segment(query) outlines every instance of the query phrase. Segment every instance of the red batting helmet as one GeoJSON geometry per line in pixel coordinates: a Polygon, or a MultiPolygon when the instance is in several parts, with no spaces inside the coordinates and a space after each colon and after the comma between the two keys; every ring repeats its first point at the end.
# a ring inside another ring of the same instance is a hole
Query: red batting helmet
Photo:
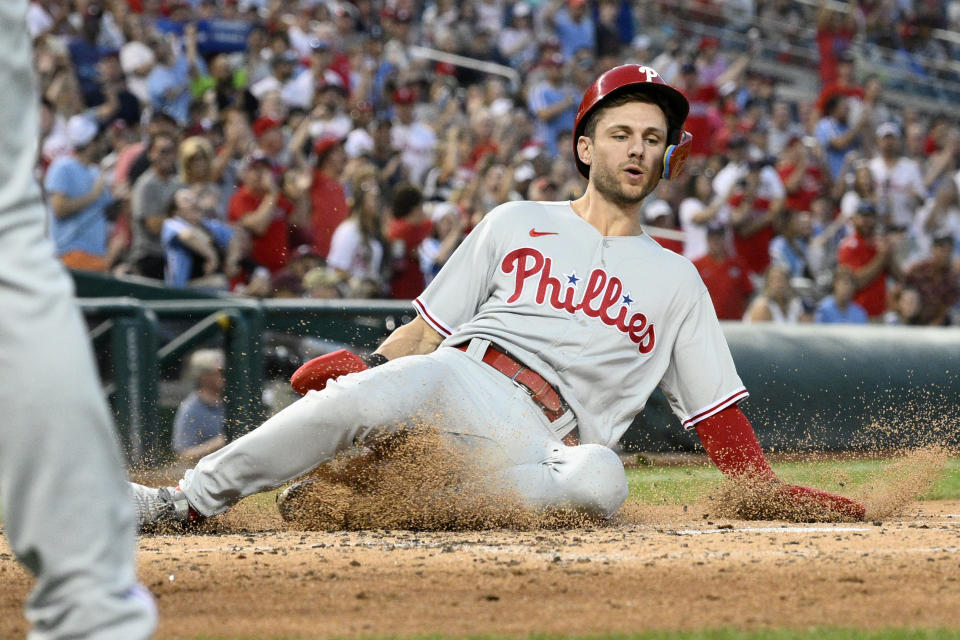
{"type": "Polygon", "coordinates": [[[668,85],[656,71],[649,67],[633,64],[627,64],[610,69],[599,76],[585,93],[576,115],[573,140],[575,161],[579,172],[585,177],[589,177],[589,167],[580,160],[577,150],[577,140],[583,135],[589,115],[614,96],[629,90],[639,90],[650,95],[664,110],[668,120],[667,147],[664,154],[662,176],[669,180],[679,175],[688,157],[693,136],[681,128],[689,111],[689,103],[681,92],[668,85]]]}

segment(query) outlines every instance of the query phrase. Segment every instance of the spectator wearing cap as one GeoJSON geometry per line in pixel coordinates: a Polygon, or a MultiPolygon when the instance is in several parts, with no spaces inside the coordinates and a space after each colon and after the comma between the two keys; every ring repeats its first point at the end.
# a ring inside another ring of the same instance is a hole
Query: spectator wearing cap
{"type": "Polygon", "coordinates": [[[837,254],[838,268],[845,268],[852,274],[856,287],[854,300],[864,308],[871,319],[881,318],[886,308],[887,298],[887,277],[893,267],[893,248],[889,238],[877,236],[877,212],[875,207],[867,202],[862,202],[852,218],[853,232],[840,243],[837,254]]]}
{"type": "Polygon", "coordinates": [[[146,277],[160,280],[164,278],[165,257],[161,237],[163,224],[169,212],[174,193],[183,185],[177,172],[177,151],[178,143],[175,137],[167,132],[162,132],[152,138],[148,149],[150,167],[138,178],[131,191],[131,219],[132,243],[128,260],[129,272],[146,277]]]}
{"type": "Polygon", "coordinates": [[[349,217],[337,226],[331,238],[327,264],[348,284],[352,297],[370,298],[382,296],[388,290],[383,275],[384,242],[381,234],[383,201],[375,170],[369,166],[355,174],[351,189],[353,202],[349,217]]]}
{"type": "Polygon", "coordinates": [[[537,53],[537,43],[533,28],[533,12],[531,6],[524,0],[516,1],[510,11],[510,18],[507,26],[498,32],[497,43],[500,55],[515,69],[527,69],[532,66],[536,59],[537,53]]]}
{"type": "Polygon", "coordinates": [[[283,269],[289,259],[289,226],[294,214],[294,206],[280,190],[277,177],[269,159],[261,154],[251,154],[244,159],[240,167],[241,184],[235,191],[228,204],[228,220],[246,230],[252,236],[248,255],[255,263],[275,273],[283,269]]]}
{"type": "Polygon", "coordinates": [[[119,61],[125,77],[127,85],[132,93],[136,96],[142,105],[150,103],[150,97],[147,85],[147,79],[156,61],[156,55],[150,47],[138,40],[130,40],[122,46],[119,53],[119,61]]]}
{"type": "Polygon", "coordinates": [[[556,37],[560,43],[563,60],[569,60],[580,50],[585,48],[594,53],[596,49],[596,27],[585,0],[549,0],[542,8],[542,17],[545,23],[552,26],[556,37]]]}
{"type": "Polygon", "coordinates": [[[690,104],[690,111],[683,127],[694,136],[691,152],[693,156],[708,156],[716,152],[714,145],[714,133],[723,126],[722,119],[716,104],[720,96],[720,88],[739,82],[751,58],[752,50],[748,50],[731,63],[713,84],[705,84],[700,82],[698,70],[694,62],[684,62],[680,68],[680,74],[674,84],[684,95],[690,104]]]}
{"type": "Polygon", "coordinates": [[[334,61],[334,53],[330,42],[322,39],[312,39],[310,47],[311,52],[309,66],[285,84],[282,90],[282,94],[284,101],[288,106],[300,108],[308,111],[312,109],[318,90],[330,83],[338,83],[343,84],[343,79],[331,67],[334,61]]]}
{"type": "Polygon", "coordinates": [[[170,207],[171,215],[163,221],[161,236],[166,266],[164,277],[165,283],[172,287],[197,287],[216,290],[225,290],[228,285],[228,276],[233,274],[239,268],[241,240],[234,241],[235,230],[225,222],[204,217],[195,192],[189,188],[180,188],[175,193],[170,207]]]}
{"type": "Polygon", "coordinates": [[[655,199],[646,203],[642,212],[645,224],[650,226],[646,229],[648,234],[655,239],[657,243],[666,249],[682,255],[684,247],[683,241],[675,237],[670,231],[676,231],[674,212],[669,202],[661,199],[655,199]]]}
{"type": "Polygon", "coordinates": [[[954,259],[955,239],[949,231],[943,231],[934,236],[931,252],[929,257],[914,264],[905,272],[903,280],[905,286],[914,288],[920,293],[921,307],[919,318],[921,324],[933,326],[941,326],[949,323],[949,310],[960,301],[960,274],[954,259]]]}
{"type": "Polygon", "coordinates": [[[285,153],[286,147],[286,141],[283,130],[283,119],[275,118],[265,115],[261,115],[252,122],[251,129],[255,143],[254,151],[268,157],[276,170],[289,163],[285,153]]]}
{"type": "Polygon", "coordinates": [[[192,462],[220,448],[227,443],[224,427],[224,418],[223,393],[226,381],[223,373],[225,366],[225,357],[220,349],[203,349],[192,352],[184,376],[192,387],[192,392],[179,404],[174,420],[171,444],[174,451],[183,462],[192,462]]]}
{"type": "Polygon", "coordinates": [[[73,154],[56,157],[46,172],[44,185],[52,214],[51,233],[57,255],[68,267],[99,271],[107,270],[119,254],[119,247],[108,247],[109,227],[106,211],[113,198],[98,165],[101,154],[101,146],[96,123],[86,115],[75,115],[67,122],[67,136],[74,149],[73,154]]]}
{"type": "Polygon", "coordinates": [[[852,299],[857,288],[855,281],[849,270],[841,269],[835,272],[832,284],[832,294],[821,300],[817,305],[813,319],[817,323],[840,323],[861,324],[869,322],[866,310],[852,299]]]}
{"type": "Polygon", "coordinates": [[[869,167],[873,176],[889,225],[907,229],[913,225],[917,211],[927,196],[927,190],[919,164],[916,160],[906,157],[902,152],[903,141],[899,126],[892,122],[880,124],[876,131],[878,152],[869,162],[869,167]]]}
{"type": "MultiPolygon", "coordinates": [[[[687,180],[685,197],[681,200],[678,210],[679,221],[684,234],[683,255],[693,262],[708,253],[707,231],[710,225],[716,225],[725,228],[725,217],[729,211],[725,204],[729,194],[714,194],[710,177],[704,173],[692,175],[687,180]]],[[[735,317],[740,318],[743,310],[735,317]]]]}
{"type": "Polygon", "coordinates": [[[433,166],[437,141],[436,135],[432,127],[416,119],[414,109],[418,96],[413,88],[403,85],[395,90],[392,97],[394,108],[394,117],[390,133],[392,147],[400,152],[402,163],[406,170],[408,180],[414,184],[422,184],[427,171],[433,166]]]}
{"type": "Polygon", "coordinates": [[[745,265],[731,250],[727,227],[719,222],[707,224],[705,233],[707,250],[705,254],[693,261],[710,295],[718,318],[722,320],[740,320],[745,313],[753,288],[745,265]]]}
{"type": "Polygon", "coordinates": [[[535,140],[542,145],[549,156],[554,158],[558,156],[557,139],[560,134],[567,131],[572,131],[579,99],[577,91],[565,81],[563,56],[558,53],[553,53],[545,57],[541,62],[543,70],[543,78],[531,88],[528,99],[528,108],[535,120],[535,140]]]}
{"type": "Polygon", "coordinates": [[[339,180],[346,164],[346,157],[343,147],[343,140],[335,135],[327,135],[316,140],[313,150],[314,160],[313,178],[309,193],[311,212],[312,244],[314,252],[326,258],[330,252],[332,235],[337,228],[348,216],[349,208],[343,187],[339,180]]]}
{"type": "Polygon", "coordinates": [[[720,41],[715,37],[703,36],[698,43],[696,61],[698,80],[701,85],[707,85],[722,86],[720,79],[729,67],[727,59],[720,51],[720,41]]]}
{"type": "Polygon", "coordinates": [[[282,90],[293,79],[298,59],[292,51],[285,51],[273,54],[270,64],[270,72],[252,84],[249,92],[258,100],[262,100],[265,94],[271,91],[280,91],[283,97],[282,90]]]}
{"type": "Polygon", "coordinates": [[[848,154],[859,152],[862,147],[862,135],[869,121],[869,117],[862,117],[851,124],[850,108],[848,99],[844,96],[838,94],[832,96],[826,101],[823,115],[817,122],[815,132],[818,144],[824,149],[826,164],[831,180],[837,180],[842,173],[848,154]]]}
{"type": "Polygon", "coordinates": [[[432,232],[432,222],[424,213],[422,194],[419,188],[409,183],[398,186],[394,193],[391,209],[392,216],[387,225],[386,237],[391,253],[392,273],[390,283],[390,290],[392,299],[412,300],[422,292],[425,286],[425,279],[419,264],[418,247],[432,232]]]}

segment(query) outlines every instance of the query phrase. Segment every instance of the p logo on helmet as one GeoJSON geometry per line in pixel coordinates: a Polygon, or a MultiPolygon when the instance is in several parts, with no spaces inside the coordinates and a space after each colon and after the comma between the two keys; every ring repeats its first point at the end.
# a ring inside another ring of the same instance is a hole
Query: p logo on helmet
{"type": "Polygon", "coordinates": [[[575,162],[581,175],[589,178],[589,166],[581,161],[577,152],[577,140],[583,135],[589,115],[614,96],[629,90],[637,90],[647,94],[665,110],[668,120],[667,146],[663,156],[662,177],[669,180],[680,175],[690,152],[693,136],[682,128],[689,111],[689,103],[681,92],[667,84],[657,72],[650,67],[633,64],[628,64],[613,68],[600,75],[586,91],[578,109],[575,121],[573,141],[575,162]]]}

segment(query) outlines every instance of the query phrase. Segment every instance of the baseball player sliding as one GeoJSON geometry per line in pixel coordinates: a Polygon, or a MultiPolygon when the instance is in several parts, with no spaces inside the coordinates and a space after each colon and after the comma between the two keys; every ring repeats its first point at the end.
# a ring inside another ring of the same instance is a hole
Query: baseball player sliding
{"type": "Polygon", "coordinates": [[[781,484],[767,463],[750,424],[736,404],[748,395],[739,378],[706,289],[690,261],[661,247],[640,228],[638,212],[661,178],[674,178],[682,169],[693,136],[681,129],[688,112],[688,101],[649,67],[625,64],[603,73],[585,93],[575,119],[574,160],[589,183],[583,196],[572,202],[512,202],[497,207],[476,227],[414,304],[419,317],[394,331],[366,361],[344,350],[313,360],[294,375],[293,384],[307,395],[248,434],[204,458],[174,487],[155,489],[133,484],[141,528],[169,520],[194,520],[222,512],[242,498],[297,478],[354,444],[425,419],[487,470],[490,482],[534,509],[569,508],[602,518],[613,514],[627,498],[627,480],[619,457],[612,450],[659,383],[685,428],[695,429],[712,461],[728,476],[749,474],[779,485],[786,499],[834,509],[842,517],[862,519],[864,507],[846,498],[808,488],[781,484]]]}

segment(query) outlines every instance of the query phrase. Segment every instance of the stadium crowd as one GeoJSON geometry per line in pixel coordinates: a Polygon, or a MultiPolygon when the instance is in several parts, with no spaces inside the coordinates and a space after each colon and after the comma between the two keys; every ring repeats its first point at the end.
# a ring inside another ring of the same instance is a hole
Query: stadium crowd
{"type": "Polygon", "coordinates": [[[415,297],[488,210],[511,199],[559,200],[576,198],[585,186],[571,159],[573,118],[583,91],[600,72],[624,61],[648,64],[687,95],[692,109],[685,127],[695,135],[692,158],[682,179],[662,183],[642,214],[652,236],[697,264],[722,319],[785,322],[882,322],[913,325],[960,324],[960,131],[956,103],[944,102],[940,114],[896,106],[884,99],[885,77],[859,74],[853,44],[895,52],[893,62],[957,83],[960,76],[922,62],[960,59],[960,50],[930,36],[932,28],[960,32],[960,2],[861,1],[844,10],[793,2],[683,2],[683,10],[735,26],[747,47],[684,32],[683,23],[645,20],[662,3],[604,0],[34,0],[28,18],[43,95],[39,167],[58,256],[70,267],[153,278],[174,287],[194,287],[262,297],[415,297]],[[755,25],[816,25],[815,37],[804,43],[798,29],[788,39],[819,53],[821,90],[800,101],[783,97],[776,78],[751,71],[750,61],[762,55],[789,65],[789,55],[768,46],[755,25]],[[453,54],[473,60],[466,67],[453,54]]]}

